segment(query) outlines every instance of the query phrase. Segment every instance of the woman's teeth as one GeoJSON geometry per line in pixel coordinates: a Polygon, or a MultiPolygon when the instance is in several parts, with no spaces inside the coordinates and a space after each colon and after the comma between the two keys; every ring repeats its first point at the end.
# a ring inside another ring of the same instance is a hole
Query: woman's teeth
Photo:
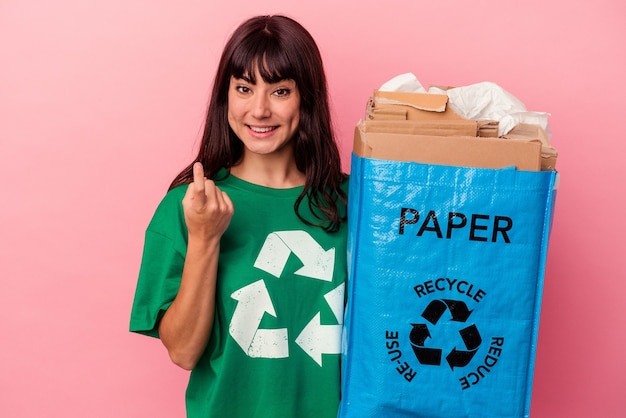
{"type": "Polygon", "coordinates": [[[265,133],[270,131],[274,129],[274,127],[258,127],[250,126],[250,129],[255,132],[260,133],[265,133]]]}

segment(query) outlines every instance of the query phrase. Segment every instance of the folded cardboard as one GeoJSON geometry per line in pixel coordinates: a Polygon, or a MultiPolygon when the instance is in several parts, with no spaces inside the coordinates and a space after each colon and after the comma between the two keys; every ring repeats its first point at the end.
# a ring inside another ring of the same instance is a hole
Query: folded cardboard
{"type": "MultiPolygon", "coordinates": [[[[518,170],[541,171],[541,141],[533,139],[509,139],[469,136],[446,136],[434,134],[430,131],[419,132],[418,125],[383,121],[360,121],[355,128],[353,151],[358,156],[369,158],[431,164],[485,168],[501,168],[515,166],[518,170]]],[[[447,125],[447,128],[455,127],[453,123],[447,125]]]]}

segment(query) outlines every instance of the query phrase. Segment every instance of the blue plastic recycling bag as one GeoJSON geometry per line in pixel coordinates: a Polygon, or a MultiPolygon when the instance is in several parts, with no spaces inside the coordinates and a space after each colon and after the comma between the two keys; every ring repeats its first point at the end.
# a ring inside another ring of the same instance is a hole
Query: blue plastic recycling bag
{"type": "Polygon", "coordinates": [[[361,158],[353,154],[349,196],[349,234],[348,249],[349,271],[348,302],[345,321],[342,372],[342,399],[339,414],[340,418],[397,417],[529,417],[531,392],[546,254],[558,174],[552,171],[532,172],[513,169],[484,169],[433,165],[361,158]]]}

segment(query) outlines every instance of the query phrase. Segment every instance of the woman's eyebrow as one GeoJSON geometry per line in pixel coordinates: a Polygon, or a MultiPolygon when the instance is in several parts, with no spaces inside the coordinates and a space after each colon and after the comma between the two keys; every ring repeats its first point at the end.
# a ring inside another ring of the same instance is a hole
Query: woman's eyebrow
{"type": "Polygon", "coordinates": [[[252,79],[248,76],[244,74],[240,77],[236,76],[237,75],[232,75],[232,78],[239,80],[242,80],[246,82],[251,84],[255,84],[252,79]]]}

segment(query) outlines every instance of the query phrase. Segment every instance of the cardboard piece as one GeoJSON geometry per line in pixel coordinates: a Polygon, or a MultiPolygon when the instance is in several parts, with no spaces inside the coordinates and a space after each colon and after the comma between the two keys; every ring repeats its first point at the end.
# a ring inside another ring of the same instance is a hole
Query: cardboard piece
{"type": "Polygon", "coordinates": [[[459,120],[464,120],[463,118],[450,109],[447,105],[448,99],[447,95],[420,93],[392,92],[375,90],[373,97],[369,100],[367,108],[367,119],[374,120],[378,119],[407,120],[448,120],[452,119],[459,120]]]}
{"type": "Polygon", "coordinates": [[[398,133],[420,135],[449,136],[463,136],[476,137],[480,128],[476,121],[463,119],[455,120],[436,121],[428,120],[384,120],[375,120],[363,122],[364,129],[368,132],[375,133],[398,133]]]}
{"type": "MultiPolygon", "coordinates": [[[[487,120],[477,121],[478,127],[478,136],[483,137],[498,137],[499,125],[499,121],[487,120]]],[[[533,139],[535,138],[530,138],[533,139]]]]}
{"type": "Polygon", "coordinates": [[[557,150],[551,146],[548,135],[540,126],[531,124],[519,123],[508,133],[501,138],[514,139],[538,139],[542,142],[541,161],[542,161],[541,168],[543,170],[556,170],[556,162],[558,155],[557,150]]]}
{"type": "MultiPolygon", "coordinates": [[[[519,170],[540,171],[542,162],[541,154],[542,144],[540,140],[516,139],[505,140],[498,138],[463,136],[447,136],[435,135],[430,132],[426,134],[416,134],[414,130],[417,129],[415,124],[383,123],[379,121],[361,121],[355,128],[353,150],[356,155],[361,157],[408,162],[416,162],[430,164],[485,168],[501,168],[514,166],[519,170]]],[[[446,125],[451,128],[455,123],[446,125]]]]}

